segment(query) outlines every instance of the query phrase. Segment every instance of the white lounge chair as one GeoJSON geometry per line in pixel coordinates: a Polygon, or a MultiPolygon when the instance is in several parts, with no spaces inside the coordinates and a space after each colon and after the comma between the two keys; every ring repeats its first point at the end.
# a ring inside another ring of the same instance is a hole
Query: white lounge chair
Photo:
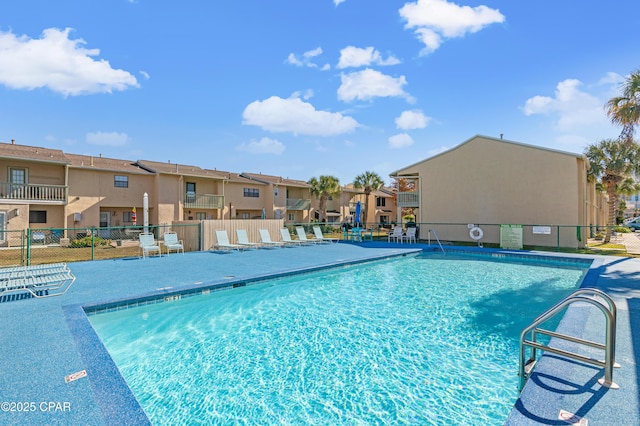
{"type": "Polygon", "coordinates": [[[415,244],[416,242],[416,232],[417,228],[413,227],[409,227],[411,228],[407,228],[406,232],[403,235],[401,241],[406,240],[409,244],[412,240],[415,244]]]}
{"type": "Polygon", "coordinates": [[[284,243],[280,242],[272,241],[269,233],[267,229],[260,229],[259,232],[261,243],[266,246],[279,247],[283,247],[284,243]]]}
{"type": "Polygon", "coordinates": [[[395,226],[392,232],[388,233],[388,242],[390,242],[395,239],[395,242],[399,242],[402,243],[403,233],[402,227],[400,226],[395,226]]]}
{"type": "Polygon", "coordinates": [[[316,238],[311,239],[307,237],[304,227],[300,226],[296,227],[296,232],[299,240],[305,243],[314,243],[312,244],[319,243],[324,243],[327,241],[319,240],[316,238]]]}
{"type": "Polygon", "coordinates": [[[5,268],[0,269],[0,301],[16,300],[31,297],[40,298],[61,295],[65,293],[76,279],[65,263],[57,263],[29,266],[24,266],[5,268]]]}
{"type": "Polygon", "coordinates": [[[246,248],[243,246],[238,244],[234,244],[230,243],[227,232],[226,230],[216,230],[217,244],[212,248],[216,249],[239,250],[246,248]]]}
{"type": "Polygon", "coordinates": [[[289,231],[288,228],[282,228],[280,229],[281,239],[283,243],[284,243],[288,246],[298,246],[304,244],[301,240],[294,240],[292,239],[289,231]]]}
{"type": "Polygon", "coordinates": [[[237,228],[236,233],[238,244],[244,246],[248,248],[258,248],[262,247],[262,244],[255,242],[250,242],[248,238],[247,231],[244,229],[238,229],[237,228]]]}
{"type": "Polygon", "coordinates": [[[317,226],[313,226],[313,229],[316,240],[328,242],[338,242],[339,240],[334,238],[330,238],[324,237],[322,231],[319,226],[315,225],[317,226]]]}
{"type": "Polygon", "coordinates": [[[146,234],[143,233],[139,235],[139,257],[141,252],[143,258],[153,252],[157,252],[160,257],[162,255],[160,246],[156,242],[153,234],[148,233],[146,234]]]}
{"type": "Polygon", "coordinates": [[[182,252],[184,255],[184,245],[182,240],[178,240],[177,233],[173,232],[166,232],[163,237],[164,245],[167,251],[167,255],[172,251],[178,253],[182,252]]]}

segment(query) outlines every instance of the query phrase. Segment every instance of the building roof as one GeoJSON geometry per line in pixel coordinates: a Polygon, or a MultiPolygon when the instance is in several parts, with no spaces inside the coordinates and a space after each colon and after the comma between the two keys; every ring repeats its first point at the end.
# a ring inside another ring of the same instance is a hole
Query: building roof
{"type": "Polygon", "coordinates": [[[218,179],[225,180],[225,174],[216,170],[204,169],[197,166],[166,162],[160,162],[145,160],[138,160],[136,164],[154,173],[196,177],[218,179]]]}
{"type": "Polygon", "coordinates": [[[297,180],[275,176],[242,172],[241,176],[254,180],[259,181],[270,184],[294,187],[308,188],[311,186],[306,182],[301,180],[297,180]]]}
{"type": "Polygon", "coordinates": [[[82,168],[96,170],[112,171],[141,174],[150,174],[149,171],[140,167],[130,160],[116,159],[83,155],[69,154],[64,154],[69,161],[68,165],[72,168],[82,168]]]}
{"type": "Polygon", "coordinates": [[[390,173],[390,177],[396,177],[404,171],[417,165],[447,154],[458,149],[467,144],[472,143],[478,139],[482,139],[529,148],[539,150],[580,158],[584,158],[583,154],[574,153],[533,145],[503,139],[480,135],[476,135],[471,138],[457,145],[452,148],[422,160],[390,173]]]}
{"type": "Polygon", "coordinates": [[[19,160],[24,160],[42,162],[64,164],[62,165],[69,163],[63,151],[55,149],[22,145],[17,145],[13,143],[0,143],[0,158],[14,159],[19,160]]]}

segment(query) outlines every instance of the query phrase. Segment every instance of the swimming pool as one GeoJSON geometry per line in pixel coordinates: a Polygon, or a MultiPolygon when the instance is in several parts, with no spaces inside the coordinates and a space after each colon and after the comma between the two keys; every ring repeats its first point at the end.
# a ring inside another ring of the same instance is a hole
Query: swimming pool
{"type": "Polygon", "coordinates": [[[210,294],[89,317],[132,390],[154,424],[191,424],[195,422],[263,424],[417,423],[424,424],[503,424],[517,396],[517,361],[519,333],[534,317],[579,286],[586,269],[565,263],[542,264],[524,259],[446,256],[420,255],[293,276],[210,294]]]}

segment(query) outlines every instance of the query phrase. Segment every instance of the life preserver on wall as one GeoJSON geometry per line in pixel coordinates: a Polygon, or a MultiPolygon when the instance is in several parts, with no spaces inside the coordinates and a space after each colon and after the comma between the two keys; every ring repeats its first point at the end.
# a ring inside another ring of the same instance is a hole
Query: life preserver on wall
{"type": "Polygon", "coordinates": [[[483,237],[483,233],[482,229],[476,226],[472,228],[471,228],[469,232],[470,237],[474,240],[477,241],[478,241],[483,237]]]}

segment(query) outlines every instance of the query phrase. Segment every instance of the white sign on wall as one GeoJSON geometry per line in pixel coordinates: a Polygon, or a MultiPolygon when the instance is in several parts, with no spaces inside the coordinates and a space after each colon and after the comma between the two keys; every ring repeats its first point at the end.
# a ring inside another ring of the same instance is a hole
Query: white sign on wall
{"type": "Polygon", "coordinates": [[[522,225],[500,225],[500,247],[504,249],[517,249],[519,250],[523,248],[523,229],[522,225]]]}

